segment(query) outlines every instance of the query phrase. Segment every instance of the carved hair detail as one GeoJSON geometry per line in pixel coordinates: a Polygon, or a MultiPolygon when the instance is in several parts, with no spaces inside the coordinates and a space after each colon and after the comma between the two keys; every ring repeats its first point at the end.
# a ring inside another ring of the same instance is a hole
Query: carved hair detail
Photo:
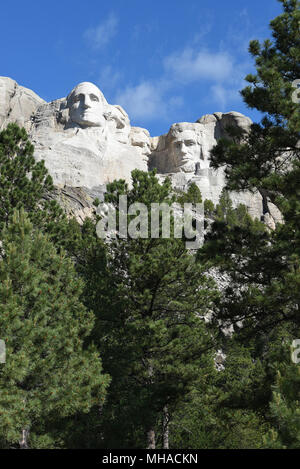
{"type": "Polygon", "coordinates": [[[72,106],[75,93],[77,92],[79,88],[85,86],[83,85],[88,85],[94,87],[97,92],[99,96],[104,107],[108,106],[107,105],[107,102],[103,94],[99,88],[95,85],[93,83],[88,82],[84,82],[80,83],[73,88],[66,98],[68,108],[72,106]]]}

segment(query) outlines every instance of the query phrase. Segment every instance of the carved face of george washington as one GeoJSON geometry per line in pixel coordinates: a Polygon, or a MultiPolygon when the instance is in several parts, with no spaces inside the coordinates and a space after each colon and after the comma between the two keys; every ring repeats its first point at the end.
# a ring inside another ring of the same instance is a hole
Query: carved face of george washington
{"type": "Polygon", "coordinates": [[[71,92],[67,98],[67,102],[71,121],[79,125],[84,128],[89,127],[104,127],[106,123],[104,116],[104,98],[98,87],[91,83],[87,82],[83,82],[76,86],[71,92]]]}

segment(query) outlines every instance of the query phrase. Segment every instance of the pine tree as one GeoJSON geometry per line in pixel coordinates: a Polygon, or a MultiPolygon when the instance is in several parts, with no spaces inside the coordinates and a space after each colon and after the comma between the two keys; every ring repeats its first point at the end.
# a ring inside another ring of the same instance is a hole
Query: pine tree
{"type": "Polygon", "coordinates": [[[268,417],[271,424],[271,429],[264,437],[264,443],[266,447],[276,449],[300,449],[300,397],[299,393],[300,371],[299,365],[292,362],[291,357],[292,346],[290,348],[291,338],[293,335],[290,330],[290,334],[286,336],[282,343],[280,355],[275,356],[273,366],[276,371],[276,375],[271,388],[272,392],[272,397],[269,403],[269,413],[268,417]]]}
{"type": "Polygon", "coordinates": [[[284,10],[283,14],[271,22],[273,41],[268,40],[262,45],[257,41],[250,42],[250,52],[255,57],[257,74],[246,77],[250,85],[241,92],[247,105],[266,113],[260,124],[253,124],[249,135],[244,135],[239,139],[222,139],[212,152],[212,165],[216,168],[226,164],[227,189],[259,191],[265,203],[271,202],[276,205],[283,215],[284,224],[277,224],[275,231],[265,230],[259,221],[246,221],[245,225],[231,230],[222,223],[215,224],[208,242],[204,250],[208,257],[217,259],[232,277],[232,284],[227,293],[227,298],[218,314],[219,318],[226,318],[234,322],[249,320],[251,325],[260,328],[269,328],[283,321],[291,321],[299,325],[300,205],[299,181],[300,177],[300,150],[299,143],[300,121],[300,105],[291,98],[295,90],[292,84],[300,75],[300,38],[299,23],[300,19],[299,0],[281,0],[284,10]]]}
{"type": "Polygon", "coordinates": [[[1,365],[0,372],[1,393],[0,402],[0,413],[1,442],[2,446],[25,447],[49,447],[63,444],[61,435],[56,437],[58,421],[82,413],[87,413],[94,406],[102,407],[104,401],[109,380],[102,372],[101,360],[94,346],[85,346],[94,324],[94,315],[83,306],[80,300],[83,284],[77,277],[73,264],[62,251],[59,255],[54,246],[45,235],[33,227],[26,214],[15,211],[12,218],[1,233],[0,284],[0,336],[6,345],[6,363],[1,365]]]}
{"type": "MultiPolygon", "coordinates": [[[[110,243],[106,278],[109,285],[109,297],[105,289],[97,291],[102,307],[98,314],[99,334],[99,346],[103,353],[104,369],[113,377],[106,412],[103,445],[111,447],[154,447],[157,443],[157,430],[162,424],[162,415],[165,423],[172,418],[172,414],[200,374],[213,369],[212,350],[215,345],[213,336],[209,332],[203,318],[217,295],[213,281],[205,277],[205,266],[196,263],[194,257],[187,250],[183,239],[175,239],[171,230],[171,237],[167,239],[157,238],[150,238],[126,239],[119,238],[110,243]]],[[[154,173],[145,173],[137,170],[132,173],[132,189],[128,188],[124,181],[117,181],[108,185],[106,199],[117,208],[118,196],[125,193],[128,197],[128,206],[134,202],[144,203],[149,210],[152,202],[171,204],[175,199],[169,179],[160,185],[154,173]]],[[[165,426],[163,445],[167,446],[167,430],[165,426]]]]}
{"type": "Polygon", "coordinates": [[[220,221],[224,221],[229,224],[233,224],[234,212],[233,205],[230,196],[229,192],[225,189],[223,189],[221,194],[220,197],[219,202],[216,207],[216,220],[220,221]]]}
{"type": "Polygon", "coordinates": [[[257,74],[246,76],[249,84],[242,92],[246,105],[265,113],[261,123],[253,124],[249,134],[231,135],[231,139],[222,139],[212,152],[212,164],[215,169],[226,164],[227,190],[260,191],[265,209],[271,201],[281,212],[284,223],[278,223],[273,231],[263,226],[260,221],[247,219],[245,223],[232,229],[224,223],[215,223],[199,258],[209,259],[224,270],[229,275],[230,283],[214,316],[217,322],[224,321],[234,325],[237,337],[243,342],[253,340],[257,351],[251,353],[253,360],[260,360],[268,378],[265,382],[265,398],[270,400],[269,405],[255,404],[257,410],[273,428],[264,439],[264,446],[276,448],[299,448],[299,437],[298,370],[286,353],[279,354],[280,346],[274,347],[274,341],[289,344],[299,336],[300,272],[300,201],[299,183],[300,177],[300,108],[295,96],[295,82],[300,76],[300,4],[298,0],[281,0],[284,12],[271,22],[273,40],[268,40],[261,44],[257,41],[251,41],[249,50],[256,61],[257,74]],[[269,396],[273,387],[273,397],[269,396]]]}
{"type": "Polygon", "coordinates": [[[213,203],[210,199],[206,199],[204,202],[204,213],[207,218],[211,218],[214,212],[215,208],[213,203]]]}
{"type": "Polygon", "coordinates": [[[53,241],[58,241],[62,242],[69,234],[70,229],[65,215],[55,200],[48,200],[47,195],[53,188],[53,184],[52,179],[45,166],[43,161],[36,162],[34,158],[34,147],[30,142],[27,134],[24,128],[20,128],[17,124],[11,123],[0,134],[0,230],[7,223],[14,210],[23,208],[28,214],[33,224],[51,235],[53,241]]]}
{"type": "Polygon", "coordinates": [[[171,423],[170,439],[171,447],[178,449],[258,449],[263,448],[263,438],[268,431],[270,427],[261,412],[257,409],[253,409],[247,401],[248,394],[256,390],[253,384],[255,377],[254,373],[255,367],[247,355],[232,358],[228,361],[226,370],[214,372],[217,376],[202,379],[196,383],[192,391],[188,394],[175,414],[171,423]]]}
{"type": "Polygon", "coordinates": [[[188,188],[186,192],[182,192],[177,196],[177,200],[180,204],[189,203],[195,204],[200,203],[202,202],[202,198],[200,189],[198,187],[195,183],[191,183],[188,188]]]}
{"type": "Polygon", "coordinates": [[[276,382],[273,388],[273,395],[270,403],[271,419],[273,427],[264,437],[264,443],[266,447],[274,449],[300,449],[300,408],[299,393],[300,371],[299,367],[289,363],[285,369],[278,372],[276,382]]]}

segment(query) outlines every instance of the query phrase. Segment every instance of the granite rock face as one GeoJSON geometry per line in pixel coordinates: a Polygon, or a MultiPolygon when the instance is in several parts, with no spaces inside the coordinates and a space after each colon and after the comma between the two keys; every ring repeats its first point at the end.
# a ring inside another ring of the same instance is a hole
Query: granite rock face
{"type": "Polygon", "coordinates": [[[39,106],[46,102],[32,91],[17,84],[16,81],[6,77],[0,77],[0,130],[4,129],[10,122],[15,122],[20,126],[24,126],[27,131],[30,127],[30,120],[39,106]]]}
{"type": "Polygon", "coordinates": [[[136,168],[147,171],[147,162],[143,153],[142,147],[132,144],[130,138],[132,128],[127,114],[120,106],[109,105],[100,90],[94,85],[90,83],[82,83],[72,90],[68,97],[57,100],[50,103],[44,103],[38,107],[32,120],[29,135],[35,147],[35,156],[38,161],[43,158],[56,186],[84,187],[90,190],[102,190],[102,186],[116,179],[126,179],[129,183],[131,171],[136,168]]]}
{"type": "MultiPolygon", "coordinates": [[[[252,121],[242,114],[235,112],[224,113],[218,113],[203,116],[194,123],[181,123],[173,124],[167,134],[156,138],[154,147],[149,159],[149,169],[157,168],[162,177],[170,177],[174,186],[186,192],[191,183],[195,183],[201,191],[204,200],[209,199],[215,204],[217,204],[225,183],[224,169],[213,170],[210,166],[210,152],[220,138],[227,136],[227,127],[234,127],[246,131],[250,128],[252,121]]],[[[232,192],[231,196],[234,207],[241,203],[246,205],[250,214],[254,217],[262,218],[263,213],[262,195],[258,194],[253,195],[247,192],[239,193],[232,192]]]]}
{"type": "MultiPolygon", "coordinates": [[[[4,129],[9,122],[15,122],[25,127],[35,148],[35,158],[39,160],[43,159],[56,187],[56,193],[52,195],[57,198],[70,215],[75,215],[80,220],[89,215],[93,209],[92,200],[97,197],[103,200],[106,184],[116,179],[125,179],[130,185],[132,169],[138,169],[146,171],[156,168],[160,179],[170,177],[174,187],[185,191],[193,181],[200,189],[204,200],[209,198],[216,204],[225,184],[224,169],[214,171],[210,166],[210,151],[220,138],[227,135],[228,126],[248,131],[252,120],[237,112],[217,113],[201,117],[194,123],[174,123],[167,134],[152,138],[147,130],[139,127],[131,127],[129,116],[121,106],[109,104],[97,86],[88,82],[80,83],[66,97],[47,103],[31,91],[18,85],[15,81],[5,77],[0,77],[0,128],[4,129]]],[[[264,217],[271,228],[281,215],[259,194],[242,193],[231,193],[234,207],[241,203],[246,205],[251,215],[260,218],[264,217]]]]}

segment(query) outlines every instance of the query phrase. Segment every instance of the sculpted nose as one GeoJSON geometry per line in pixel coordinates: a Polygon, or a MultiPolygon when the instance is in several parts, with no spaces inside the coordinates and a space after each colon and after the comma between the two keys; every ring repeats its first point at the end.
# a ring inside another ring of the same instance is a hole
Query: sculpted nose
{"type": "Polygon", "coordinates": [[[185,144],[182,144],[180,149],[182,154],[186,154],[187,152],[187,148],[185,144]]]}
{"type": "Polygon", "coordinates": [[[88,97],[86,97],[84,98],[83,107],[86,109],[91,107],[90,105],[90,101],[88,97]]]}

